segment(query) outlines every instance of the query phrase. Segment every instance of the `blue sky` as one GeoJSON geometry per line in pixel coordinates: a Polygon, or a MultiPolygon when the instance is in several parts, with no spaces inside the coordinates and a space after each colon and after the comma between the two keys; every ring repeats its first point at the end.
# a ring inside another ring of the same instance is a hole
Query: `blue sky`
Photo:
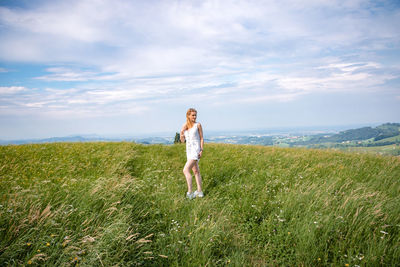
{"type": "Polygon", "coordinates": [[[185,112],[190,107],[195,107],[205,130],[240,130],[284,127],[371,124],[400,121],[400,5],[398,1],[326,0],[292,1],[172,1],[72,0],[8,1],[0,0],[0,139],[36,138],[76,134],[127,135],[178,131],[185,120],[185,112]]]}

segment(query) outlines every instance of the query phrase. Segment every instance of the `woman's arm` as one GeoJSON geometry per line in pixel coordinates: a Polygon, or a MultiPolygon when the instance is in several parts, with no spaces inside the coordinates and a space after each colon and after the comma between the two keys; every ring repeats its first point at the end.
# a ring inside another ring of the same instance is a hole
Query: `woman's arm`
{"type": "Polygon", "coordinates": [[[200,123],[198,123],[198,127],[200,140],[200,147],[201,151],[200,149],[199,157],[203,156],[202,155],[204,144],[203,131],[202,127],[200,123]]]}
{"type": "Polygon", "coordinates": [[[185,141],[184,131],[187,129],[186,123],[182,126],[182,128],[180,132],[180,140],[183,144],[185,141]]]}

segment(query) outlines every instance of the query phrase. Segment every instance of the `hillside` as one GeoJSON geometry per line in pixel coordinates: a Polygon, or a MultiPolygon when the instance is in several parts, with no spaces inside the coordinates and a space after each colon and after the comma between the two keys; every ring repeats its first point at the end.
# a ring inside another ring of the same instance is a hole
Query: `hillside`
{"type": "Polygon", "coordinates": [[[373,139],[373,141],[379,141],[379,140],[395,136],[400,135],[400,123],[387,123],[381,125],[374,128],[370,127],[365,127],[354,129],[350,129],[331,136],[318,136],[311,139],[310,143],[335,142],[358,141],[373,139]]]}
{"type": "Polygon", "coordinates": [[[289,138],[282,138],[278,139],[279,144],[282,144],[291,147],[325,148],[331,148],[346,151],[368,152],[376,154],[382,154],[396,156],[400,156],[400,123],[386,123],[374,128],[370,127],[364,127],[342,131],[336,134],[319,134],[307,136],[289,136],[289,138]]]}
{"type": "Polygon", "coordinates": [[[55,143],[0,147],[0,265],[41,265],[68,266],[72,265],[101,266],[163,265],[186,266],[224,265],[243,266],[324,266],[328,265],[341,266],[395,266],[400,260],[400,160],[394,157],[320,150],[239,145],[207,144],[200,166],[203,177],[205,198],[190,201],[184,198],[186,187],[182,171],[185,160],[185,145],[142,145],[131,143],[55,143]]]}

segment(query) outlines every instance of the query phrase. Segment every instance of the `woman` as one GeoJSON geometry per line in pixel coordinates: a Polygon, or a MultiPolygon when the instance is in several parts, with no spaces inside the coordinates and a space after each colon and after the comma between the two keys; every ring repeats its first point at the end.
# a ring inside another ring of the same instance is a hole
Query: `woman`
{"type": "Polygon", "coordinates": [[[191,107],[186,114],[186,123],[182,127],[180,134],[181,143],[186,140],[186,147],[187,161],[183,170],[187,183],[188,189],[187,198],[192,199],[196,197],[203,197],[204,195],[202,191],[202,181],[199,169],[198,163],[202,155],[204,143],[203,132],[201,124],[196,122],[197,115],[197,111],[191,107]],[[197,190],[193,192],[192,189],[192,175],[190,171],[191,169],[195,175],[197,186],[197,190]]]}

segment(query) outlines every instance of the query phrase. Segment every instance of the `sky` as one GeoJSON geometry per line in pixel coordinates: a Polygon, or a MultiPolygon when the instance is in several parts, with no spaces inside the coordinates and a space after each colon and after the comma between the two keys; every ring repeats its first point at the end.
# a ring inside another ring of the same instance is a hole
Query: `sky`
{"type": "Polygon", "coordinates": [[[290,127],[374,124],[400,121],[400,4],[399,0],[377,1],[349,0],[288,0],[186,1],[71,0],[0,0],[0,139],[20,139],[92,134],[107,136],[154,134],[164,132],[178,132],[185,121],[186,110],[191,107],[196,108],[206,136],[208,131],[223,131],[290,127]]]}

